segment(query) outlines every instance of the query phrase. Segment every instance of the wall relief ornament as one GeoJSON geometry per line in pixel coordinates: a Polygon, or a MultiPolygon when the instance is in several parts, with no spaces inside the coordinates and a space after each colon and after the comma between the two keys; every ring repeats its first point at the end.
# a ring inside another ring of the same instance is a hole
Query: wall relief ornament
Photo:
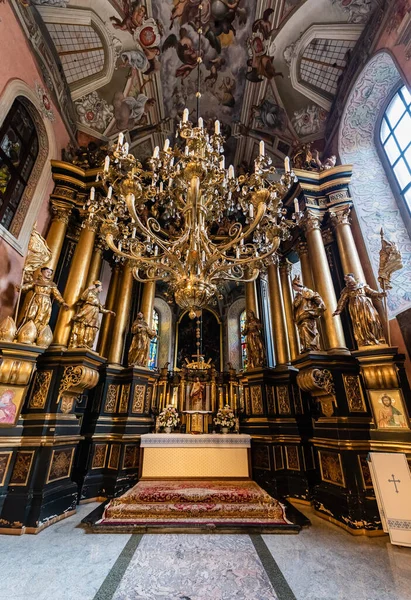
{"type": "Polygon", "coordinates": [[[338,486],[345,487],[345,480],[342,465],[340,453],[328,452],[320,450],[319,453],[319,458],[321,475],[322,481],[338,486]]]}
{"type": "Polygon", "coordinates": [[[27,485],[34,456],[35,451],[17,451],[16,457],[12,473],[10,480],[10,485],[21,486],[27,485]]]}
{"type": "Polygon", "coordinates": [[[52,377],[53,371],[50,370],[46,371],[37,371],[35,376],[35,380],[34,384],[33,391],[28,404],[29,408],[39,409],[43,409],[46,403],[48,393],[52,377]]]}
{"type": "Polygon", "coordinates": [[[304,391],[309,392],[314,399],[320,403],[323,414],[328,417],[333,415],[334,408],[337,404],[335,392],[335,388],[332,373],[327,369],[313,368],[315,369],[305,369],[300,371],[297,376],[297,382],[299,387],[304,391]]]}
{"type": "Polygon", "coordinates": [[[86,366],[75,366],[71,365],[65,367],[60,384],[58,396],[64,395],[71,395],[77,397],[87,389],[90,389],[96,386],[99,378],[99,372],[86,366]]]}
{"type": "Polygon", "coordinates": [[[104,408],[104,412],[112,413],[116,412],[118,393],[119,393],[119,386],[114,384],[109,384],[106,397],[104,408]]]}
{"type": "Polygon", "coordinates": [[[53,450],[50,463],[50,467],[49,472],[46,483],[48,483],[66,478],[70,476],[73,457],[75,448],[71,448],[67,449],[59,449],[53,450]]]}
{"type": "Polygon", "coordinates": [[[108,448],[108,444],[96,444],[94,448],[94,453],[92,463],[92,470],[104,468],[108,448]]]}
{"type": "Polygon", "coordinates": [[[264,410],[263,409],[262,396],[261,387],[258,385],[250,386],[251,396],[252,414],[263,414],[264,410]]]}
{"type": "Polygon", "coordinates": [[[350,412],[366,412],[367,410],[364,399],[361,387],[359,375],[351,375],[343,374],[343,378],[344,386],[346,394],[348,406],[350,412]]]}
{"type": "Polygon", "coordinates": [[[124,384],[121,389],[121,393],[119,405],[119,412],[128,412],[128,405],[130,393],[131,384],[124,384]]]}
{"type": "Polygon", "coordinates": [[[279,414],[290,414],[291,410],[289,394],[288,385],[279,385],[281,386],[276,386],[278,406],[279,414]]]}
{"type": "Polygon", "coordinates": [[[132,410],[133,413],[143,413],[144,411],[145,385],[141,385],[139,384],[135,386],[133,399],[132,410]]]}

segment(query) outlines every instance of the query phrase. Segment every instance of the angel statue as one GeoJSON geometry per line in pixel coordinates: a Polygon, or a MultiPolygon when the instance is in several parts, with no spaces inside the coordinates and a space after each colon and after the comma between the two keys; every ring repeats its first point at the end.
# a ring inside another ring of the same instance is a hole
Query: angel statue
{"type": "Polygon", "coordinates": [[[265,364],[266,360],[265,350],[263,342],[263,331],[261,321],[257,318],[252,310],[247,310],[246,315],[246,325],[242,332],[242,335],[246,336],[248,364],[246,368],[254,368],[263,366],[265,364]]]}
{"type": "Polygon", "coordinates": [[[384,298],[387,292],[378,292],[362,282],[358,281],[353,273],[345,274],[344,279],[346,283],[346,287],[342,290],[336,309],[333,314],[333,316],[339,315],[347,303],[353,327],[354,335],[358,347],[382,344],[386,343],[381,322],[378,314],[372,302],[371,298],[384,298]]]}
{"type": "Polygon", "coordinates": [[[295,295],[293,303],[293,316],[298,329],[300,340],[302,353],[311,350],[320,350],[320,343],[317,322],[326,309],[325,305],[320,295],[316,292],[304,286],[298,274],[293,279],[292,285],[295,295]]]}
{"type": "Polygon", "coordinates": [[[75,348],[79,347],[92,349],[95,339],[100,327],[99,318],[99,313],[116,315],[113,311],[104,308],[99,299],[99,295],[102,290],[102,285],[100,281],[96,280],[82,294],[78,302],[80,306],[77,313],[73,318],[73,327],[69,343],[69,348],[75,348]]]}
{"type": "Polygon", "coordinates": [[[145,367],[147,366],[150,341],[156,337],[156,333],[148,324],[145,320],[143,313],[139,312],[132,326],[131,332],[133,333],[133,337],[128,356],[128,362],[129,366],[141,366],[145,367]]]}

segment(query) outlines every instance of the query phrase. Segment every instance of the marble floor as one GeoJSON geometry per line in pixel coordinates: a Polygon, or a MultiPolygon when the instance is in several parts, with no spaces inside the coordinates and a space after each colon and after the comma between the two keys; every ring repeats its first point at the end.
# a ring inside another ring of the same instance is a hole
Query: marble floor
{"type": "Polygon", "coordinates": [[[376,538],[355,537],[315,516],[309,508],[302,511],[312,520],[312,526],[296,535],[223,535],[155,534],[141,535],[119,534],[88,534],[78,523],[98,505],[88,504],[79,507],[77,514],[46,529],[36,536],[0,536],[0,600],[262,600],[411,600],[411,548],[391,547],[388,537],[376,538]]]}

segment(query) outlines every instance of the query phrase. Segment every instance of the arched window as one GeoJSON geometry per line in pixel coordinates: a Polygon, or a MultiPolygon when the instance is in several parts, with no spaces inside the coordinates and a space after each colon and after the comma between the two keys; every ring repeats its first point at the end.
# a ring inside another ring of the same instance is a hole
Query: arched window
{"type": "Polygon", "coordinates": [[[14,216],[17,210],[39,152],[39,144],[35,125],[31,116],[26,108],[20,100],[16,99],[12,105],[0,129],[0,223],[5,229],[9,230],[14,216]]]}
{"type": "Polygon", "coordinates": [[[385,112],[381,123],[380,132],[380,137],[383,148],[395,178],[398,184],[401,195],[410,212],[411,210],[411,94],[404,85],[395,95],[388,106],[385,112]]]}
{"type": "Polygon", "coordinates": [[[245,327],[246,323],[246,310],[244,310],[240,315],[239,321],[240,325],[240,335],[241,355],[241,359],[242,367],[244,370],[247,366],[247,362],[248,358],[247,355],[247,351],[246,336],[242,333],[245,327]]]}
{"type": "Polygon", "coordinates": [[[159,315],[157,311],[153,308],[152,326],[156,333],[156,337],[150,341],[149,356],[149,360],[148,367],[153,370],[157,367],[158,359],[158,344],[159,322],[159,315]]]}

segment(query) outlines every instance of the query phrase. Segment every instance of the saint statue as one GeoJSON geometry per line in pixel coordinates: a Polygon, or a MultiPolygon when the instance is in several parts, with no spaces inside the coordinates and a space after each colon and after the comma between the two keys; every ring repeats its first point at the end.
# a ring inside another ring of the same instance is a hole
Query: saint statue
{"type": "Polygon", "coordinates": [[[154,339],[156,337],[156,333],[148,324],[145,320],[143,313],[139,312],[132,326],[131,332],[133,333],[133,337],[128,356],[128,362],[129,366],[147,366],[150,340],[154,339]]]}
{"type": "Polygon", "coordinates": [[[101,282],[97,280],[83,292],[78,302],[79,306],[77,313],[73,318],[73,327],[70,338],[69,347],[74,348],[80,347],[92,349],[96,336],[100,326],[99,317],[99,313],[116,315],[113,311],[107,309],[100,303],[99,296],[102,290],[102,286],[101,282]]]}
{"type": "Polygon", "coordinates": [[[386,292],[379,292],[370,288],[368,285],[357,281],[354,274],[350,273],[344,276],[346,287],[342,290],[340,298],[333,316],[339,315],[348,302],[349,312],[352,322],[355,339],[359,347],[386,343],[381,322],[378,314],[370,298],[382,298],[386,296],[386,292]]]}
{"type": "Polygon", "coordinates": [[[203,398],[205,386],[200,380],[197,376],[191,388],[189,397],[190,399],[190,410],[203,410],[203,398]]]}
{"type": "Polygon", "coordinates": [[[248,364],[246,368],[254,368],[263,366],[266,361],[265,350],[263,342],[263,330],[261,322],[256,316],[252,310],[247,310],[246,317],[246,325],[242,332],[242,335],[246,336],[248,364]]]}
{"type": "Polygon", "coordinates": [[[320,295],[316,292],[304,286],[302,283],[299,274],[293,278],[292,286],[295,292],[293,304],[293,316],[298,329],[300,340],[302,353],[311,350],[320,350],[320,345],[319,334],[317,325],[317,321],[322,315],[326,309],[325,305],[320,295]]]}
{"type": "Polygon", "coordinates": [[[37,329],[37,338],[43,330],[48,326],[51,315],[52,305],[52,300],[54,299],[67,310],[69,308],[59,291],[56,284],[52,281],[53,269],[47,267],[43,267],[39,276],[34,281],[24,284],[19,288],[23,292],[34,291],[25,310],[17,335],[22,328],[31,321],[37,329]]]}

